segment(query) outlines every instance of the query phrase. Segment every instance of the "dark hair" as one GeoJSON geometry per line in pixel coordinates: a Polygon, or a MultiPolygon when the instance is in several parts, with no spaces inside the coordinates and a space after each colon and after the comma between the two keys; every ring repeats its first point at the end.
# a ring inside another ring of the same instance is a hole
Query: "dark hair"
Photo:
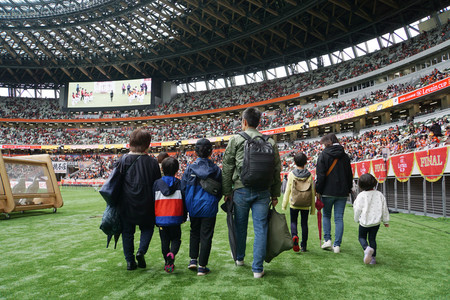
{"type": "Polygon", "coordinates": [[[327,147],[334,145],[332,144],[339,143],[339,141],[334,133],[329,133],[321,138],[320,143],[324,144],[326,148],[327,147]]]}
{"type": "Polygon", "coordinates": [[[175,176],[179,169],[179,164],[178,160],[173,157],[166,157],[162,162],[162,170],[165,176],[175,176]]]}
{"type": "Polygon", "coordinates": [[[151,140],[151,136],[149,132],[143,129],[139,128],[133,131],[130,136],[130,150],[134,152],[143,152],[149,147],[151,140]]]}
{"type": "Polygon", "coordinates": [[[250,107],[246,109],[245,109],[241,117],[247,121],[249,126],[255,128],[259,125],[260,120],[261,116],[261,112],[256,108],[254,107],[250,107]]]}
{"type": "Polygon", "coordinates": [[[300,167],[304,167],[306,165],[307,161],[307,156],[302,152],[298,153],[294,156],[294,161],[296,165],[300,167]]]}
{"type": "Polygon", "coordinates": [[[161,164],[164,159],[170,156],[168,154],[167,152],[162,152],[158,154],[157,159],[158,163],[161,164]]]}
{"type": "Polygon", "coordinates": [[[201,138],[203,139],[200,139],[196,142],[195,149],[196,154],[201,158],[206,158],[210,156],[212,152],[212,146],[211,142],[207,139],[201,138]]]}
{"type": "Polygon", "coordinates": [[[359,188],[365,191],[371,190],[376,186],[377,182],[376,178],[372,175],[368,173],[364,174],[359,177],[358,184],[359,188]]]}

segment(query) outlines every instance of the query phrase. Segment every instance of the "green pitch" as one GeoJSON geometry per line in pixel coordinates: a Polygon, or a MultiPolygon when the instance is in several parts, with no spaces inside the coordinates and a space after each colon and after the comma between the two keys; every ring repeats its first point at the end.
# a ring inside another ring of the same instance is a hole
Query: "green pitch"
{"type": "Polygon", "coordinates": [[[147,268],[127,272],[120,241],[116,250],[112,248],[106,249],[106,236],[98,229],[105,204],[98,193],[91,188],[62,188],[64,206],[54,214],[50,209],[11,214],[9,221],[0,216],[0,251],[1,255],[0,278],[0,299],[329,299],[443,299],[449,297],[449,236],[450,228],[448,220],[401,214],[393,214],[390,228],[380,228],[377,241],[378,245],[377,266],[363,265],[363,253],[357,239],[357,224],[353,222],[351,205],[347,207],[344,218],[345,226],[343,241],[340,255],[319,248],[316,216],[309,216],[310,234],[307,253],[285,252],[265,266],[266,277],[254,280],[251,269],[253,233],[250,220],[247,253],[244,267],[236,267],[231,259],[228,245],[225,215],[222,211],[218,215],[209,266],[211,273],[206,276],[199,276],[187,269],[189,240],[189,223],[182,224],[183,236],[181,249],[175,260],[176,269],[173,274],[165,274],[158,233],[156,229],[146,258],[147,268]]]}

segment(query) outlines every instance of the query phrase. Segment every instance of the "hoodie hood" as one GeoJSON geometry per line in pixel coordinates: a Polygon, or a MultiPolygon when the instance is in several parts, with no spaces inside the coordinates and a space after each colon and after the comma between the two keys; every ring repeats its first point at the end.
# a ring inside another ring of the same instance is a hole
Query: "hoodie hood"
{"type": "Polygon", "coordinates": [[[312,175],[311,174],[307,169],[297,169],[297,168],[293,170],[293,174],[298,178],[307,178],[312,175]]]}
{"type": "Polygon", "coordinates": [[[159,187],[160,187],[161,192],[164,196],[168,196],[174,194],[177,189],[176,182],[176,178],[171,176],[164,176],[163,175],[162,180],[165,184],[162,183],[159,187]]]}
{"type": "Polygon", "coordinates": [[[337,144],[333,144],[333,145],[324,149],[323,152],[334,158],[340,158],[346,155],[346,154],[342,145],[337,144]]]}
{"type": "Polygon", "coordinates": [[[202,179],[206,179],[209,175],[218,173],[217,172],[218,166],[213,163],[212,161],[206,158],[199,158],[194,162],[196,163],[191,164],[190,167],[194,174],[198,177],[202,179]]]}

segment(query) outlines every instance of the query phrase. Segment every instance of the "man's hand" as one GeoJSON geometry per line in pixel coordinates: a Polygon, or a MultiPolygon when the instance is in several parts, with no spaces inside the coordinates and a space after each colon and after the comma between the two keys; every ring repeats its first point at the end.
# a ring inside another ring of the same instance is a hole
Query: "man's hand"
{"type": "Polygon", "coordinates": [[[273,207],[275,207],[278,203],[278,197],[272,197],[271,199],[273,207]]]}
{"type": "Polygon", "coordinates": [[[226,202],[232,199],[232,196],[230,195],[226,195],[228,196],[224,196],[224,201],[226,202]]]}

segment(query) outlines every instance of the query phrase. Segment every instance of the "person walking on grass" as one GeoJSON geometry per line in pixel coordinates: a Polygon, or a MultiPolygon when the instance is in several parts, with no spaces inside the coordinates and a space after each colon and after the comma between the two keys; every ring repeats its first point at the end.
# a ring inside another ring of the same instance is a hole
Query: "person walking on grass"
{"type": "Polygon", "coordinates": [[[167,157],[161,163],[164,176],[160,179],[154,182],[155,202],[155,208],[156,224],[159,228],[159,232],[161,241],[161,248],[165,264],[164,270],[168,273],[172,273],[175,268],[174,262],[181,245],[181,225],[186,219],[186,213],[183,195],[181,191],[181,184],[180,180],[174,177],[179,168],[179,163],[174,157],[167,157]]]}
{"type": "Polygon", "coordinates": [[[120,162],[127,171],[122,185],[121,200],[118,207],[123,229],[122,234],[123,251],[127,264],[127,270],[134,270],[138,267],[145,268],[146,264],[144,256],[148,250],[149,244],[153,235],[155,222],[153,183],[161,177],[160,169],[157,160],[147,154],[151,140],[151,136],[148,131],[141,129],[135,129],[130,136],[130,152],[122,157],[120,162]],[[141,231],[139,249],[134,257],[134,236],[137,225],[141,231]]]}
{"type": "Polygon", "coordinates": [[[375,189],[377,181],[371,174],[364,174],[359,177],[358,185],[362,192],[357,197],[353,205],[354,213],[354,220],[359,223],[359,241],[364,251],[364,256],[363,260],[365,264],[376,264],[376,258],[377,249],[376,236],[380,226],[380,223],[383,222],[385,227],[389,227],[389,212],[385,198],[383,194],[375,189]],[[366,241],[368,236],[369,243],[366,241]]]}
{"type": "Polygon", "coordinates": [[[264,276],[263,264],[266,252],[269,204],[276,206],[280,192],[281,185],[280,174],[281,167],[280,158],[277,146],[273,139],[264,136],[256,130],[261,118],[261,113],[257,108],[251,107],[245,110],[242,115],[242,132],[230,138],[223,157],[223,174],[222,187],[225,201],[234,201],[234,209],[236,240],[236,266],[244,266],[249,211],[252,210],[253,225],[255,234],[253,246],[253,259],[252,270],[256,279],[264,276]],[[257,143],[265,146],[264,151],[259,154],[265,157],[263,162],[257,162],[256,166],[251,159],[245,159],[249,149],[250,139],[256,147],[257,143]],[[264,178],[254,181],[252,175],[261,176],[264,178]]]}
{"type": "Polygon", "coordinates": [[[305,167],[307,160],[307,156],[303,153],[297,153],[294,157],[296,168],[288,174],[286,189],[283,199],[282,208],[285,211],[289,202],[290,207],[291,235],[294,243],[293,250],[296,252],[307,252],[308,228],[308,214],[315,215],[315,195],[314,182],[311,174],[305,167]],[[301,223],[302,239],[299,248],[299,240],[297,227],[299,212],[301,216],[301,223]]]}
{"type": "Polygon", "coordinates": [[[187,166],[182,178],[182,188],[186,198],[186,204],[191,223],[189,252],[190,260],[188,267],[191,270],[196,270],[199,276],[208,274],[210,270],[207,266],[211,250],[212,242],[218,209],[218,203],[221,197],[222,170],[209,159],[213,150],[211,142],[207,139],[199,139],[195,146],[195,152],[198,157],[196,161],[187,166]],[[206,180],[213,180],[219,187],[217,193],[210,193],[201,186],[205,184],[206,180]]]}
{"type": "Polygon", "coordinates": [[[326,147],[319,155],[316,166],[316,192],[322,200],[324,205],[323,216],[324,242],[321,246],[323,250],[332,248],[334,253],[339,253],[344,229],[343,217],[347,199],[351,191],[353,175],[349,157],[345,152],[334,133],[330,133],[321,138],[320,143],[326,147]],[[331,241],[331,214],[334,206],[335,238],[334,245],[331,241]]]}

